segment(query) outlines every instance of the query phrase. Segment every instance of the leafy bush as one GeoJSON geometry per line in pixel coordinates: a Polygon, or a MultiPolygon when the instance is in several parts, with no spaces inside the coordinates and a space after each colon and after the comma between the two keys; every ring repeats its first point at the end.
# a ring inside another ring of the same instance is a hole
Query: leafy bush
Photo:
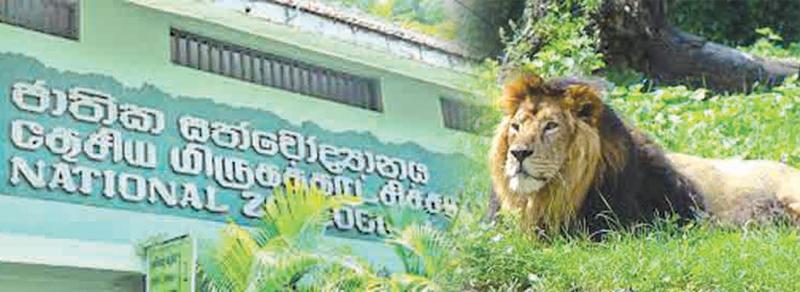
{"type": "Polygon", "coordinates": [[[787,37],[781,41],[782,46],[800,40],[800,2],[792,0],[739,0],[717,1],[671,0],[669,4],[669,14],[672,23],[688,31],[705,37],[713,41],[733,45],[746,45],[751,44],[761,36],[755,30],[764,27],[771,27],[779,34],[787,37]]]}
{"type": "Polygon", "coordinates": [[[658,88],[650,91],[643,91],[643,85],[622,86],[612,90],[607,102],[634,125],[648,133],[659,141],[668,150],[709,157],[738,157],[752,159],[766,159],[783,161],[795,166],[800,166],[800,126],[795,122],[800,120],[800,84],[795,76],[785,81],[784,85],[766,91],[749,94],[715,95],[705,89],[690,90],[682,86],[658,88]]]}
{"type": "Polygon", "coordinates": [[[756,33],[760,36],[752,45],[744,47],[739,47],[739,49],[752,54],[787,60],[796,62],[800,61],[800,43],[791,43],[785,46],[782,44],[783,38],[771,29],[767,27],[756,29],[756,33]]]}
{"type": "Polygon", "coordinates": [[[510,67],[525,66],[545,77],[572,75],[586,76],[603,67],[602,54],[598,53],[597,47],[599,43],[598,30],[592,28],[591,15],[599,9],[601,1],[595,0],[570,0],[566,1],[552,1],[545,7],[546,13],[537,13],[538,7],[528,7],[525,11],[522,23],[513,27],[504,40],[506,48],[505,55],[506,65],[510,67]]]}

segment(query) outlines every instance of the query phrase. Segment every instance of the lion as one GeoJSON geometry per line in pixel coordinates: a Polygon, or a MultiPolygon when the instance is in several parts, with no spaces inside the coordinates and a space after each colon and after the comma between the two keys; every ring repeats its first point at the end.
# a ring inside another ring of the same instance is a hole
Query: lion
{"type": "Polygon", "coordinates": [[[704,199],[707,212],[713,215],[715,220],[722,223],[741,225],[750,222],[763,223],[782,218],[787,219],[796,224],[800,223],[800,171],[778,162],[765,160],[719,159],[710,159],[677,153],[668,153],[667,157],[679,172],[690,179],[704,199]]]}
{"type": "MultiPolygon", "coordinates": [[[[715,175],[702,169],[723,166],[718,162],[674,154],[667,155],[659,146],[643,133],[623,122],[615,112],[601,100],[601,88],[589,81],[572,78],[558,78],[545,81],[533,73],[522,73],[504,86],[501,104],[504,115],[493,138],[489,161],[491,177],[495,195],[501,209],[520,212],[523,227],[548,231],[582,229],[593,235],[601,234],[615,226],[630,226],[640,223],[647,223],[663,215],[677,216],[678,222],[687,222],[709,212],[730,217],[755,217],[740,206],[753,202],[744,200],[757,197],[749,194],[738,195],[746,186],[730,183],[731,190],[715,186],[721,179],[733,179],[734,171],[717,171],[715,175]]],[[[791,184],[785,184],[769,192],[762,192],[758,198],[771,197],[775,199],[764,203],[779,202],[783,205],[797,207],[798,195],[789,190],[791,184]]]]}

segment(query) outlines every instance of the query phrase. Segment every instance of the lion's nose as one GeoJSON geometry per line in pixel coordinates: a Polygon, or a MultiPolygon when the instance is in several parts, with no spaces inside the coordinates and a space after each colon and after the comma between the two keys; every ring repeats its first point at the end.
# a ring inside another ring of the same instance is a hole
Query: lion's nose
{"type": "Polygon", "coordinates": [[[511,154],[520,162],[521,162],[526,158],[532,154],[533,154],[533,151],[529,150],[510,150],[511,154]]]}

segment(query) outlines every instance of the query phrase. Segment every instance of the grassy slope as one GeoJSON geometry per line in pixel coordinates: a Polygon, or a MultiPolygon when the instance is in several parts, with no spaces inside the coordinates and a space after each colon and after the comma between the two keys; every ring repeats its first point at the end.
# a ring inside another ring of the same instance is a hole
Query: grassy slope
{"type": "Polygon", "coordinates": [[[766,91],[748,94],[714,96],[704,89],[688,90],[683,87],[674,87],[662,88],[652,92],[642,93],[639,85],[614,90],[608,102],[635,126],[645,131],[661,142],[665,149],[708,157],[741,157],[751,159],[761,159],[782,160],[796,167],[800,166],[800,114],[800,82],[793,78],[783,86],[766,91]]]}
{"type": "Polygon", "coordinates": [[[594,243],[581,240],[558,240],[552,243],[533,242],[517,232],[503,232],[503,237],[494,232],[484,233],[470,239],[484,243],[470,245],[465,266],[475,268],[463,271],[472,281],[471,286],[481,290],[496,289],[501,290],[527,288],[545,291],[560,291],[576,289],[586,291],[603,291],[619,289],[632,289],[638,291],[684,291],[711,290],[734,291],[752,290],[765,291],[800,291],[798,260],[800,253],[799,235],[796,228],[785,226],[755,227],[744,229],[714,228],[702,225],[682,230],[662,228],[643,235],[619,234],[602,243],[594,243]]]}

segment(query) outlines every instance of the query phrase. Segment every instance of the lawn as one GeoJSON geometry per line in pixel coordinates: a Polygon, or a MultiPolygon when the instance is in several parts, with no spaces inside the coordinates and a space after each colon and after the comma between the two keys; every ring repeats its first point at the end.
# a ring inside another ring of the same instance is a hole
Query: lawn
{"type": "Polygon", "coordinates": [[[797,266],[800,255],[800,235],[795,227],[784,225],[737,228],[712,227],[708,223],[678,229],[665,224],[638,235],[627,232],[617,233],[600,243],[577,239],[556,239],[552,241],[533,240],[514,230],[496,230],[474,233],[464,251],[468,255],[462,265],[463,278],[470,279],[468,285],[479,290],[513,290],[530,289],[538,291],[733,291],[799,291],[800,270],[797,266]]]}

